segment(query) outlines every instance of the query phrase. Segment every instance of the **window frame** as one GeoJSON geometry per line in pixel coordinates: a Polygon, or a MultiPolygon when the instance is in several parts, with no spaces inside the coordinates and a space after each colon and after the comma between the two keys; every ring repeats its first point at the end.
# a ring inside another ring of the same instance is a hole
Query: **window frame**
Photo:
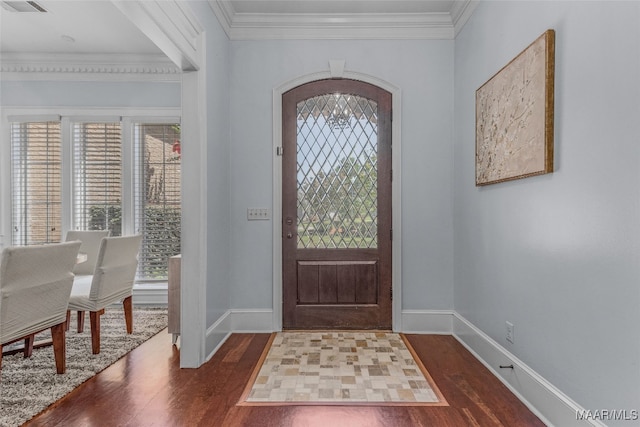
{"type": "MultiPolygon", "coordinates": [[[[0,110],[0,190],[0,250],[11,245],[12,236],[11,163],[11,122],[61,121],[62,151],[62,237],[69,230],[73,229],[73,154],[72,123],[85,122],[108,122],[118,121],[121,125],[122,153],[122,234],[134,234],[134,154],[133,126],[138,123],[181,124],[181,109],[177,108],[41,108],[17,107],[0,110]]],[[[141,284],[148,283],[147,281],[135,282],[141,284]]],[[[155,281],[150,283],[159,284],[155,281]]]]}

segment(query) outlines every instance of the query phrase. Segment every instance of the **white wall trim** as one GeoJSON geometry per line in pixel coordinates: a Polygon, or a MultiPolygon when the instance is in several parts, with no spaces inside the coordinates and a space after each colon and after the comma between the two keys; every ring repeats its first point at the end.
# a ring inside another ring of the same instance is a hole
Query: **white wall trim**
{"type": "MultiPolygon", "coordinates": [[[[206,344],[205,347],[207,349],[206,354],[205,361],[210,360],[213,356],[229,337],[233,332],[231,328],[231,312],[228,310],[215,322],[206,330],[205,337],[206,344]]],[[[182,336],[181,338],[181,346],[182,344],[182,336]]]]}
{"type": "MultiPolygon", "coordinates": [[[[273,193],[272,206],[273,214],[272,219],[273,229],[272,233],[273,247],[273,308],[272,327],[274,331],[282,331],[282,220],[282,157],[276,154],[277,148],[282,146],[282,95],[288,90],[312,81],[331,78],[330,63],[341,60],[332,59],[327,62],[327,70],[305,75],[289,81],[273,89],[273,123],[272,128],[273,136],[272,159],[273,193]]],[[[343,78],[363,81],[385,89],[392,94],[393,121],[392,126],[392,142],[393,146],[392,169],[394,170],[392,186],[392,226],[395,238],[392,244],[392,282],[393,290],[392,313],[392,326],[394,331],[402,331],[402,279],[401,275],[402,257],[402,247],[401,243],[402,229],[402,208],[401,127],[401,98],[402,94],[400,88],[386,81],[370,75],[345,69],[342,73],[343,78]]]]}
{"type": "MultiPolygon", "coordinates": [[[[206,361],[208,356],[219,344],[215,334],[210,336],[207,327],[208,253],[207,239],[208,235],[208,219],[207,184],[208,180],[207,149],[208,145],[206,89],[206,63],[203,59],[200,71],[186,72],[182,74],[182,106],[183,110],[181,132],[182,140],[193,141],[189,149],[184,149],[182,154],[184,163],[191,167],[182,169],[182,240],[181,244],[182,256],[181,281],[181,348],[180,367],[196,368],[206,361]]],[[[200,35],[202,46],[198,49],[203,58],[206,47],[204,36],[200,35]]]]}
{"type": "Polygon", "coordinates": [[[451,17],[454,28],[455,38],[462,29],[471,16],[478,5],[480,0],[469,0],[461,2],[453,2],[451,10],[451,17]]]}
{"type": "Polygon", "coordinates": [[[449,14],[406,14],[403,20],[398,20],[398,15],[391,16],[387,19],[382,19],[379,15],[373,14],[366,15],[362,14],[318,15],[291,15],[274,17],[264,14],[236,14],[230,30],[230,40],[266,40],[270,39],[283,40],[332,40],[353,39],[357,40],[378,39],[386,39],[393,40],[402,39],[449,40],[454,38],[454,29],[449,14]]]}
{"type": "Polygon", "coordinates": [[[577,412],[585,410],[541,376],[458,313],[453,311],[453,336],[482,363],[513,393],[548,426],[581,427],[591,426],[604,427],[602,423],[596,420],[577,420],[577,412]],[[515,369],[499,369],[500,365],[513,365],[515,369]]]}
{"type": "MultiPolygon", "coordinates": [[[[404,328],[401,332],[408,333],[452,335],[454,312],[450,310],[402,310],[402,324],[404,328]]],[[[272,326],[271,320],[274,315],[274,310],[270,309],[231,309],[231,330],[235,333],[270,333],[276,331],[272,326]]]]}
{"type": "Polygon", "coordinates": [[[180,82],[182,71],[164,55],[101,54],[45,54],[3,53],[0,57],[0,75],[3,80],[10,81],[14,80],[27,81],[37,80],[56,81],[157,81],[180,82]]]}
{"type": "MultiPolygon", "coordinates": [[[[547,425],[561,427],[606,427],[597,420],[578,420],[577,414],[584,409],[511,353],[500,345],[454,310],[403,310],[401,314],[403,329],[396,332],[416,334],[452,335],[520,400],[547,425]],[[514,369],[500,369],[499,365],[512,365],[514,369]]],[[[231,333],[269,333],[280,330],[269,327],[275,309],[230,309],[207,331],[208,340],[218,337],[216,350],[231,333]]]]}
{"type": "Polygon", "coordinates": [[[110,120],[119,120],[123,117],[136,118],[147,120],[153,119],[168,122],[177,120],[181,120],[182,109],[178,107],[89,107],[48,106],[44,107],[18,106],[4,105],[2,108],[1,116],[2,120],[17,119],[22,118],[22,120],[28,121],[60,119],[61,116],[71,117],[75,120],[82,118],[89,120],[105,120],[105,116],[110,120]]]}
{"type": "Polygon", "coordinates": [[[273,309],[230,309],[231,319],[231,330],[235,333],[269,333],[274,332],[272,327],[273,309]]]}
{"type": "Polygon", "coordinates": [[[229,39],[231,40],[231,33],[233,21],[233,8],[229,5],[227,1],[215,0],[208,0],[208,3],[212,11],[216,17],[223,30],[229,39]]]}
{"type": "Polygon", "coordinates": [[[436,13],[319,13],[238,13],[229,0],[209,0],[210,6],[227,35],[232,40],[302,39],[453,39],[471,15],[478,0],[464,0],[453,4],[450,12],[436,13]]]}
{"type": "Polygon", "coordinates": [[[403,327],[401,332],[405,333],[428,334],[451,335],[453,330],[453,321],[454,311],[450,310],[402,310],[402,325],[403,327]]]}

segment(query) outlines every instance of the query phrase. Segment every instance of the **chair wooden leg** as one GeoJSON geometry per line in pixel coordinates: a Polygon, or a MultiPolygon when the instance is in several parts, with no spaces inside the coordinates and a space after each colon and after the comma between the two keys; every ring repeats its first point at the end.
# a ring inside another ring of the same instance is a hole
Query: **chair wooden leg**
{"type": "Polygon", "coordinates": [[[90,315],[91,336],[92,344],[92,350],[93,354],[100,354],[100,316],[104,313],[104,309],[96,312],[91,310],[90,315]]]}
{"type": "Polygon", "coordinates": [[[66,370],[66,352],[65,327],[64,323],[51,327],[51,331],[53,344],[54,354],[56,366],[56,370],[58,374],[63,374],[66,370]]]}
{"type": "Polygon", "coordinates": [[[123,305],[125,317],[126,328],[127,334],[132,334],[133,323],[132,300],[132,296],[129,296],[123,300],[123,305]]]}
{"type": "Polygon", "coordinates": [[[66,322],[65,330],[68,332],[70,328],[70,314],[71,316],[70,310],[67,310],[66,317],[66,322]]]}
{"type": "Polygon", "coordinates": [[[24,358],[27,358],[32,356],[33,348],[35,340],[35,334],[32,334],[25,338],[24,343],[24,358]]]}
{"type": "Polygon", "coordinates": [[[84,329],[84,324],[85,312],[83,311],[78,311],[77,314],[77,331],[78,333],[82,333],[84,329]]]}

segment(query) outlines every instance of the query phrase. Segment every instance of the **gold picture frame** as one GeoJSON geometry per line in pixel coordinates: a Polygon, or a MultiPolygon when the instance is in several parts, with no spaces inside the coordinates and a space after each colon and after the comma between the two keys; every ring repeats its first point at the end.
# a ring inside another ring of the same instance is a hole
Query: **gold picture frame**
{"type": "Polygon", "coordinates": [[[554,80],[555,58],[555,31],[551,29],[545,32],[476,91],[476,186],[481,186],[554,172],[554,80]]]}

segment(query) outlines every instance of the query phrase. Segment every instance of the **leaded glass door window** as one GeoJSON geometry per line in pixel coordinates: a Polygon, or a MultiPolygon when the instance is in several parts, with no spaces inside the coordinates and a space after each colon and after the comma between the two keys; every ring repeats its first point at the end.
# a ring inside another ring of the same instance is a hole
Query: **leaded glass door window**
{"type": "Polygon", "coordinates": [[[300,86],[283,95],[283,277],[284,313],[283,324],[285,328],[339,328],[352,329],[391,328],[391,94],[379,88],[357,80],[321,80],[300,86]]]}
{"type": "Polygon", "coordinates": [[[377,125],[378,107],[375,101],[356,95],[337,93],[320,95],[298,102],[297,109],[297,248],[377,248],[377,125]]]}

